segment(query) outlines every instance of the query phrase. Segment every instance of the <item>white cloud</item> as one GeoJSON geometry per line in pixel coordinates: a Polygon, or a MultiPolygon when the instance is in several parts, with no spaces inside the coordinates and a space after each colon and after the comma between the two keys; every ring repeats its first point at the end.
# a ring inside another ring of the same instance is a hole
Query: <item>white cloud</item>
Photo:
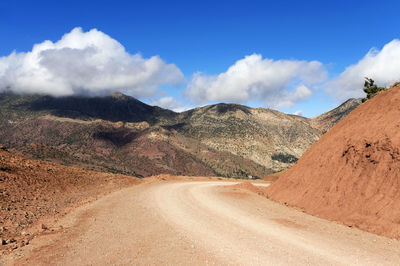
{"type": "Polygon", "coordinates": [[[180,111],[182,107],[182,104],[177,101],[172,97],[164,97],[150,103],[150,105],[154,106],[158,106],[163,108],[172,110],[176,111],[180,111]]]}
{"type": "Polygon", "coordinates": [[[338,77],[326,83],[326,90],[340,100],[346,100],[353,97],[356,98],[364,96],[365,94],[362,89],[364,82],[364,77],[368,77],[374,79],[376,84],[380,86],[389,86],[395,82],[400,80],[400,40],[396,39],[387,44],[380,50],[373,48],[357,63],[348,67],[338,77]]]}
{"type": "Polygon", "coordinates": [[[292,92],[284,91],[279,94],[275,96],[271,96],[271,100],[275,103],[274,107],[278,108],[285,107],[290,107],[294,105],[296,103],[307,99],[312,95],[312,91],[307,87],[303,85],[299,85],[301,86],[296,87],[292,92]]]}
{"type": "Polygon", "coordinates": [[[312,91],[307,87],[317,85],[326,79],[326,72],[321,62],[315,61],[281,60],[263,59],[261,55],[257,54],[253,54],[238,61],[225,72],[218,75],[205,75],[201,73],[194,74],[186,89],[186,95],[192,99],[195,103],[204,103],[212,101],[224,101],[240,103],[245,103],[252,100],[261,101],[272,107],[278,108],[288,106],[292,106],[298,101],[304,100],[312,95],[312,91]]]}
{"type": "Polygon", "coordinates": [[[298,110],[293,113],[295,115],[302,116],[303,115],[303,111],[302,110],[298,110]]]}
{"type": "Polygon", "coordinates": [[[8,56],[0,57],[0,90],[7,88],[19,93],[38,93],[55,95],[90,94],[99,95],[117,91],[127,93],[137,97],[146,97],[153,96],[161,85],[168,85],[180,83],[183,79],[183,73],[173,64],[166,64],[158,55],[146,59],[139,54],[129,54],[121,44],[107,35],[95,29],[85,32],[80,28],[76,28],[66,34],[58,42],[45,41],[39,44],[34,45],[32,51],[25,53],[18,53],[14,52],[8,56]]]}

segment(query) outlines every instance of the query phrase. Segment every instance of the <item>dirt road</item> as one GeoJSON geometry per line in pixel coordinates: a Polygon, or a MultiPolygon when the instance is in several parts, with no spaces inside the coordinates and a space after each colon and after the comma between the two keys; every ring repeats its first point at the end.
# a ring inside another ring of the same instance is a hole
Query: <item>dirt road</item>
{"type": "Polygon", "coordinates": [[[400,242],[320,219],[275,203],[252,192],[228,187],[233,183],[216,181],[182,182],[161,182],[157,181],[132,187],[116,192],[78,209],[54,226],[54,231],[34,239],[30,245],[2,259],[4,264],[59,265],[160,265],[228,264],[237,265],[397,265],[400,261],[400,242]]]}

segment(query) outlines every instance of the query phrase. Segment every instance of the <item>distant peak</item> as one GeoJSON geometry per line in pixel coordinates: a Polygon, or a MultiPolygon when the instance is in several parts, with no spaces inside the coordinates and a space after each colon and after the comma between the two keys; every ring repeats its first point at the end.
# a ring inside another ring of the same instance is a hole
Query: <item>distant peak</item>
{"type": "Polygon", "coordinates": [[[114,98],[121,99],[126,99],[130,97],[122,93],[118,92],[113,92],[115,93],[111,93],[110,96],[114,98]]]}
{"type": "Polygon", "coordinates": [[[250,109],[252,108],[242,105],[238,104],[234,104],[230,103],[229,104],[225,103],[220,103],[213,106],[212,107],[216,108],[216,111],[221,114],[223,114],[229,112],[234,112],[239,110],[247,114],[250,114],[250,109]]]}

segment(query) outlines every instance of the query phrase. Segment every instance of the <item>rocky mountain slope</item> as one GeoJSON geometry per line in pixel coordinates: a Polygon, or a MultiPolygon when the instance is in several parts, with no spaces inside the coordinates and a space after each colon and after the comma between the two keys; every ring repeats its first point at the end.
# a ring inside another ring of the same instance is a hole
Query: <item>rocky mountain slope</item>
{"type": "Polygon", "coordinates": [[[315,128],[319,129],[321,132],[325,133],[358,106],[361,104],[361,99],[353,99],[353,98],[348,100],[339,106],[330,111],[323,114],[314,118],[310,121],[312,126],[315,128]]]}
{"type": "Polygon", "coordinates": [[[260,177],[289,167],[322,135],[322,131],[309,119],[298,116],[284,114],[274,110],[248,107],[234,104],[219,104],[197,108],[181,113],[147,105],[131,97],[120,94],[116,94],[106,97],[66,97],[56,98],[48,96],[28,95],[18,95],[3,92],[0,96],[0,143],[30,158],[47,160],[67,165],[77,165],[87,169],[126,174],[140,177],[164,173],[180,175],[243,177],[254,176],[260,177]]]}
{"type": "MultiPolygon", "coordinates": [[[[251,108],[244,106],[233,104],[217,104],[194,109],[181,114],[181,125],[175,130],[186,137],[194,138],[201,144],[212,150],[231,154],[241,158],[245,158],[265,168],[274,171],[279,171],[290,166],[302,155],[304,151],[320,137],[320,132],[310,126],[308,122],[302,118],[286,114],[273,110],[261,108],[251,108]]],[[[238,165],[237,171],[244,169],[244,165],[238,165]]],[[[221,160],[221,168],[225,162],[221,160]]],[[[234,173],[240,176],[240,171],[234,173]]]]}
{"type": "Polygon", "coordinates": [[[158,125],[164,120],[173,121],[177,114],[171,111],[147,105],[133,98],[121,95],[117,95],[101,98],[70,97],[58,98],[43,96],[20,96],[9,94],[4,94],[0,97],[1,121],[0,142],[7,146],[15,149],[24,155],[37,159],[44,159],[68,165],[79,165],[88,169],[133,175],[138,177],[152,175],[162,172],[171,173],[214,175],[214,173],[200,162],[192,155],[164,140],[161,133],[167,131],[158,125]]]}
{"type": "Polygon", "coordinates": [[[329,131],[303,155],[297,163],[283,174],[274,184],[267,189],[268,196],[277,201],[298,207],[314,215],[341,222],[350,226],[356,226],[364,230],[390,237],[400,239],[400,129],[400,84],[379,94],[372,99],[362,104],[329,131]]]}

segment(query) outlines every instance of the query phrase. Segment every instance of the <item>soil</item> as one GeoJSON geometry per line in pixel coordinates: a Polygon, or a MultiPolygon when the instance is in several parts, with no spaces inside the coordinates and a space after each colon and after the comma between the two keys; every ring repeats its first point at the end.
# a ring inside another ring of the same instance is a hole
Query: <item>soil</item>
{"type": "Polygon", "coordinates": [[[274,182],[279,179],[280,175],[281,177],[285,171],[286,170],[282,171],[272,174],[268,175],[263,178],[264,181],[270,182],[274,182]]]}
{"type": "Polygon", "coordinates": [[[400,241],[389,239],[314,217],[279,204],[246,189],[250,186],[230,187],[228,182],[213,180],[196,181],[180,180],[161,180],[155,177],[152,181],[122,189],[76,209],[59,221],[54,226],[63,228],[50,234],[38,236],[30,244],[0,258],[0,264],[7,265],[396,265],[400,260],[400,241]]]}
{"type": "Polygon", "coordinates": [[[400,103],[400,85],[383,92],[359,106],[329,131],[303,155],[297,163],[283,174],[273,185],[266,189],[268,197],[276,201],[296,207],[316,216],[335,221],[373,233],[393,238],[400,239],[400,103]]]}
{"type": "Polygon", "coordinates": [[[243,183],[234,184],[229,186],[235,190],[239,190],[238,189],[250,191],[255,193],[259,195],[265,195],[263,189],[249,182],[241,182],[243,183]]]}
{"type": "Polygon", "coordinates": [[[106,194],[141,182],[140,179],[127,176],[89,171],[74,167],[68,167],[46,162],[30,160],[17,156],[1,148],[0,153],[0,246],[0,252],[8,252],[26,245],[35,237],[40,234],[46,234],[58,229],[49,225],[76,207],[96,199],[106,194]]]}

